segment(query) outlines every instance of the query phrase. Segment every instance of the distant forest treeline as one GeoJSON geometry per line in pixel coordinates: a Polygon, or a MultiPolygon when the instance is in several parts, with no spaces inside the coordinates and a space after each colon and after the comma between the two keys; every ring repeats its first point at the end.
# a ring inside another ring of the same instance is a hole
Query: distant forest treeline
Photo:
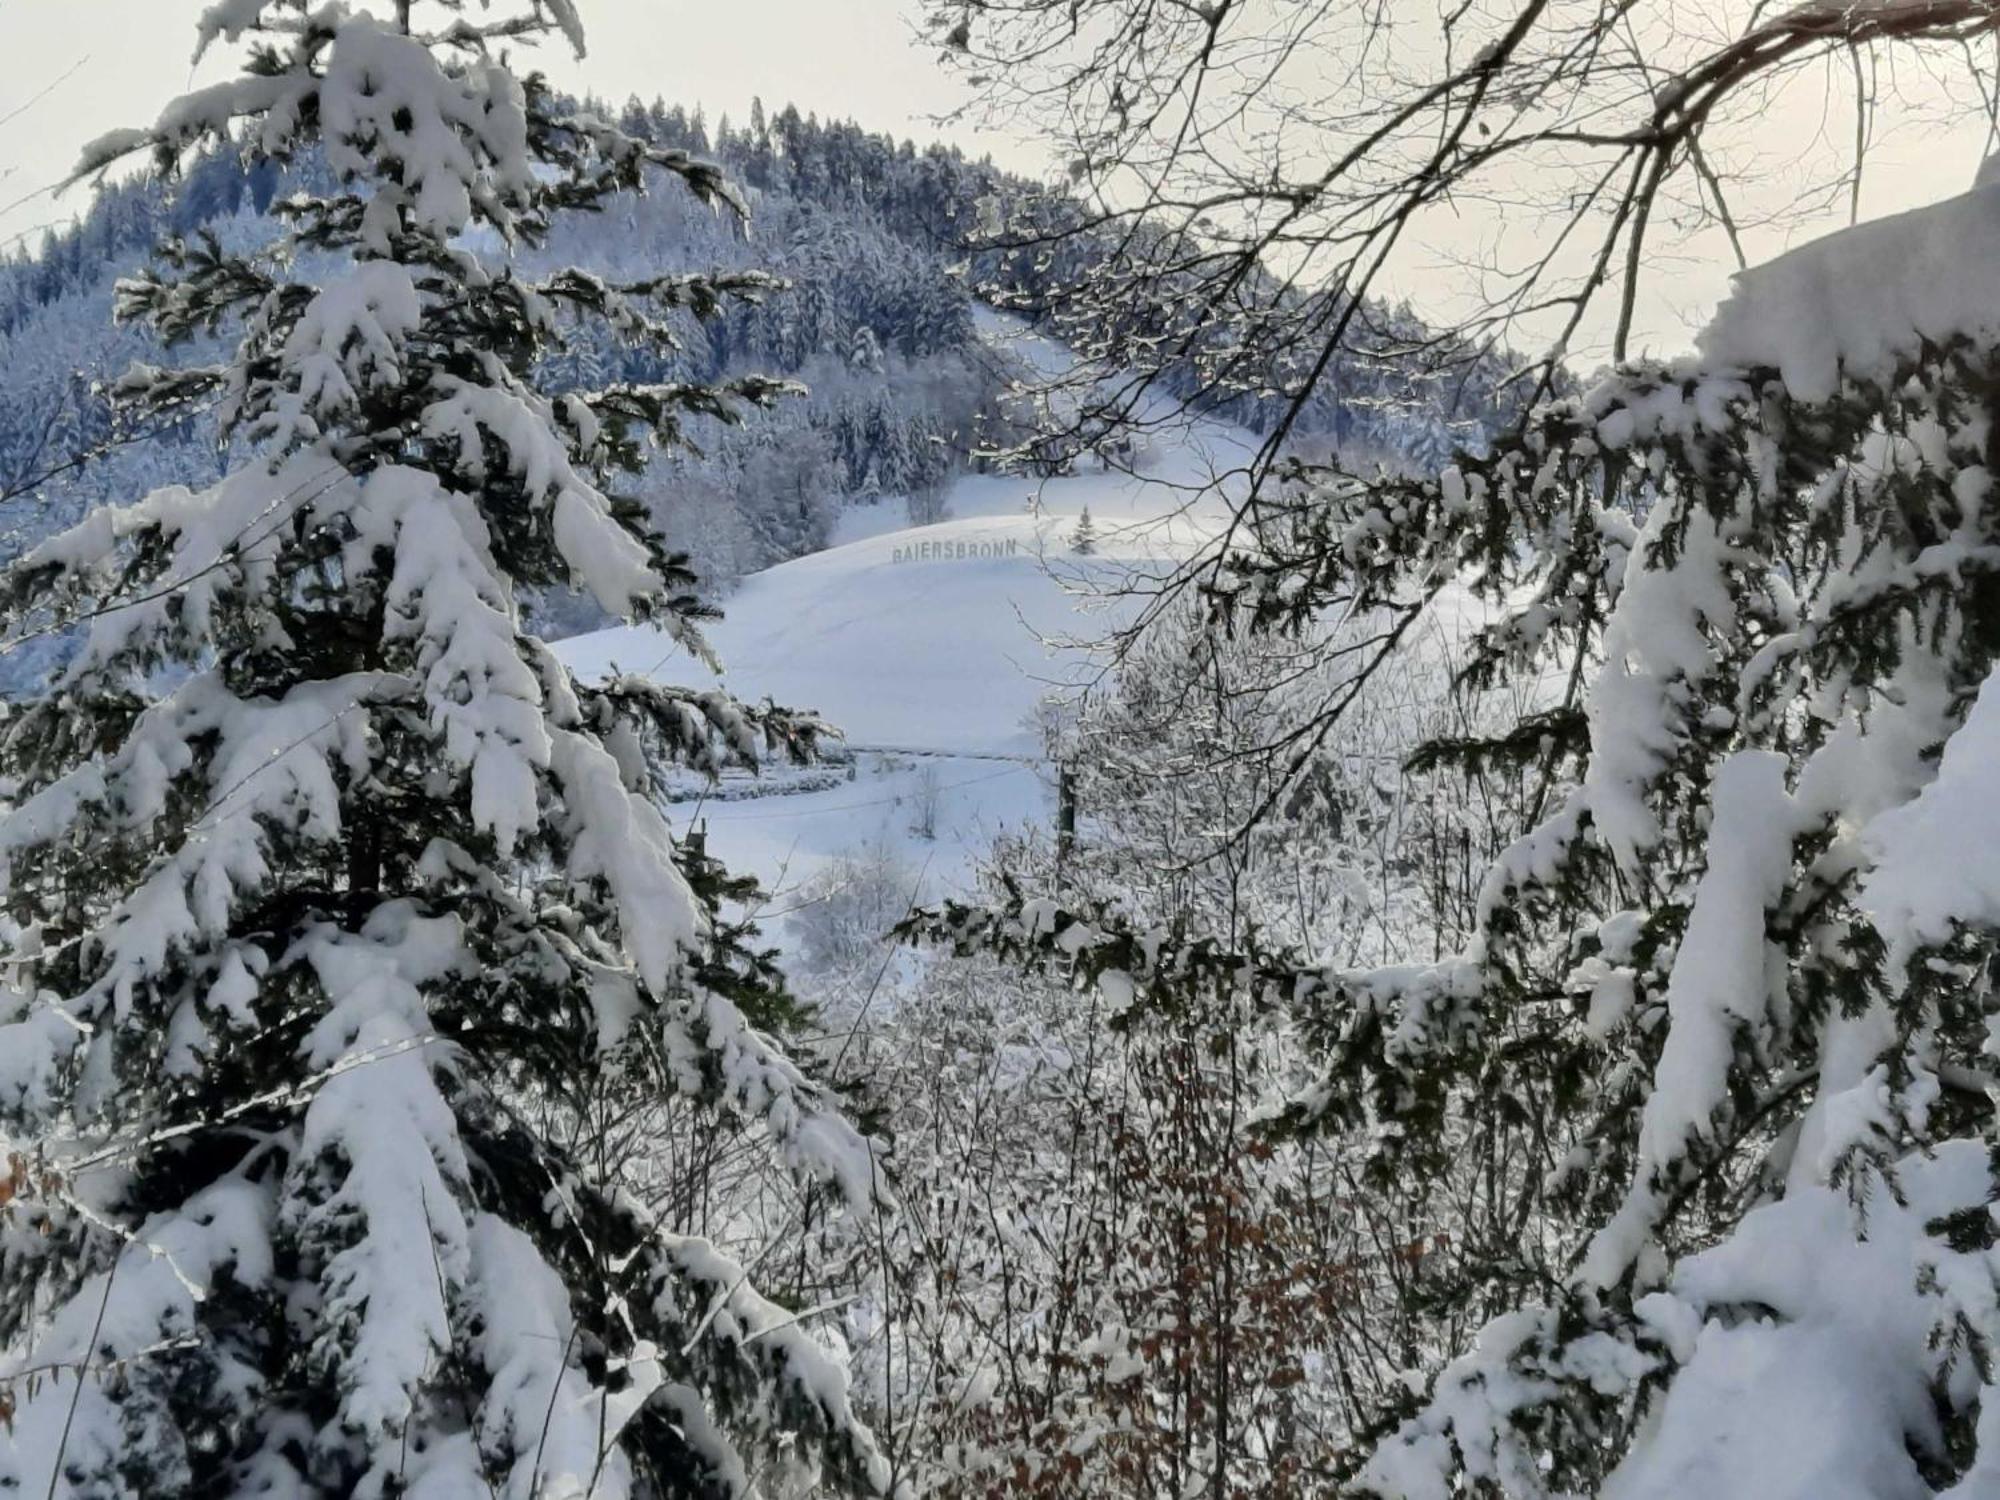
{"type": "MultiPolygon", "coordinates": [[[[574,263],[611,276],[751,265],[785,278],[790,289],[704,325],[687,324],[674,351],[582,334],[551,376],[576,388],[617,381],[712,380],[755,370],[799,379],[811,392],[732,429],[710,423],[694,434],[700,451],[656,461],[637,493],[711,586],[822,546],[842,504],[906,496],[916,520],[934,513],[947,484],[1011,432],[1007,397],[1023,374],[976,331],[973,306],[980,295],[1038,316],[1038,299],[1099,250],[1081,238],[1057,256],[970,251],[975,223],[997,203],[1047,215],[1061,199],[946,146],[925,147],[785,108],[769,118],[759,105],[741,128],[672,106],[633,102],[618,113],[625,129],[717,158],[744,189],[754,211],[748,226],[668,192],[620,199],[611,213],[566,220],[548,245],[519,253],[523,270],[574,263]]],[[[165,236],[207,234],[236,249],[267,243],[277,205],[292,191],[325,185],[323,164],[303,158],[282,173],[209,151],[169,183],[150,176],[104,184],[77,222],[0,261],[0,496],[0,555],[10,554],[101,502],[129,499],[165,483],[203,484],[226,468],[212,425],[198,415],[151,434],[114,434],[98,384],[137,361],[220,356],[222,339],[168,356],[145,331],[113,324],[113,289],[165,236]]],[[[1337,371],[1298,430],[1414,456],[1449,446],[1485,408],[1456,392],[1456,407],[1391,363],[1362,363],[1337,371]]],[[[595,614],[571,599],[544,601],[541,625],[557,632],[589,626],[595,614]]],[[[1247,394],[1219,404],[1254,429],[1268,422],[1276,397],[1247,394]]]]}

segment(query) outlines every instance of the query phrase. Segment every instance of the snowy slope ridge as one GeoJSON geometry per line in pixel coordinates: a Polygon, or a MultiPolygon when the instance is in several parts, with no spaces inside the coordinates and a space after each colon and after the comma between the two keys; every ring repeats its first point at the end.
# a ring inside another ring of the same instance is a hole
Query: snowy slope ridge
{"type": "MultiPolygon", "coordinates": [[[[1048,691],[1085,684],[1098,666],[1088,645],[1124,617],[1130,603],[1104,597],[1129,576],[1160,577],[1214,535],[1228,512],[1207,482],[1248,454],[1255,439],[1221,423],[1196,420],[1138,476],[1095,472],[1047,480],[993,475],[963,476],[949,492],[948,520],[916,528],[902,523],[903,505],[893,500],[848,511],[830,549],[752,575],[727,605],[726,618],[711,631],[732,691],[824,712],[857,745],[1003,754],[1033,754],[1040,746],[1027,718],[1048,691]],[[1088,556],[1071,544],[1086,508],[1096,537],[1088,556]]],[[[594,676],[613,670],[687,672],[690,665],[663,636],[644,626],[613,629],[564,642],[557,649],[575,670],[594,676]]],[[[1047,346],[989,313],[987,333],[1046,362],[1047,346]]]]}

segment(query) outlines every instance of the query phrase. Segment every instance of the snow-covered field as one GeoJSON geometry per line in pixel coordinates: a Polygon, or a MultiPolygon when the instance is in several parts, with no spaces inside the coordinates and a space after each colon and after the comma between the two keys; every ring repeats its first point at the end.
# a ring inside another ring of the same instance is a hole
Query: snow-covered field
{"type": "MultiPolygon", "coordinates": [[[[787,795],[703,800],[669,809],[680,825],[699,817],[717,854],[778,890],[795,886],[834,859],[886,849],[925,874],[926,898],[960,882],[995,833],[1053,816],[1053,771],[1041,763],[1034,713],[1045,697],[1085,691],[1104,669],[1098,642],[1137,606],[1130,597],[1110,597],[1120,583],[1164,576],[1217,534],[1228,509],[1212,480],[1244,461],[1255,440],[1222,423],[1197,418],[1153,437],[1135,475],[1100,471],[1048,479],[985,475],[963,477],[949,493],[945,521],[913,527],[899,498],[848,511],[830,549],[751,576],[727,602],[727,616],[709,631],[735,695],[818,711],[842,730],[855,753],[853,779],[787,795]],[[1087,556],[1076,553],[1072,540],[1087,508],[1096,540],[1087,556]]],[[[591,677],[618,669],[694,684],[706,670],[650,627],[625,627],[567,640],[558,649],[573,668],[591,677]]],[[[984,331],[1046,371],[1065,358],[1061,351],[988,313],[984,331]]]]}

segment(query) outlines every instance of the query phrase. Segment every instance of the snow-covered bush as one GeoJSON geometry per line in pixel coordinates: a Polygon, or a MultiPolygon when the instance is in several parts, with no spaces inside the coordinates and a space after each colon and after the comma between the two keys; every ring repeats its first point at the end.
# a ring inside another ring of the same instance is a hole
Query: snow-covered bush
{"type": "Polygon", "coordinates": [[[938,913],[928,928],[957,942],[1055,964],[1142,1015],[1228,994],[1299,1018],[1322,1063],[1283,1121],[1291,1131],[1367,1143],[1366,1182],[1407,1193],[1475,1164],[1506,1212],[1478,1218],[1454,1280],[1411,1288],[1434,1326],[1479,1330],[1414,1362],[1429,1368],[1374,1411],[1382,1439],[1337,1459],[1364,1492],[1423,1500],[1449,1494],[1804,1497],[1986,1493],[2000,1468],[2000,1400],[1990,1369],[2000,1318],[1992,1133],[1996,1093],[1991,984],[2000,896],[1993,837],[2000,512],[1992,504],[2000,293],[1987,249],[2000,217],[1991,187],[1933,209],[1845,233],[1744,276],[1693,359],[1619,369],[1587,394],[1540,410],[1518,438],[1424,478],[1302,473],[1290,509],[1208,587],[1218,618],[1274,629],[1357,611],[1386,622],[1356,670],[1393,657],[1439,593],[1463,580],[1492,608],[1461,678],[1468,689],[1529,684],[1509,722],[1440,738],[1419,760],[1476,782],[1500,768],[1530,775],[1519,833],[1486,872],[1462,950],[1438,960],[1385,966],[1311,962],[1124,919],[1108,907],[1035,898],[938,913]]]}
{"type": "Polygon", "coordinates": [[[787,919],[802,970],[823,980],[879,968],[893,948],[892,931],[908,914],[919,887],[919,872],[909,866],[897,848],[885,839],[829,864],[803,886],[787,919]]]}
{"type": "MultiPolygon", "coordinates": [[[[856,1396],[902,1474],[938,1497],[1133,1495],[1330,1496],[1338,1491],[1337,1457],[1424,1351],[1463,1330],[1406,1305],[1463,1277],[1468,1224],[1497,1211],[1475,1161],[1441,1182],[1383,1194],[1365,1189],[1366,1136],[1273,1137],[1265,1120],[1311,1074],[1291,1015],[1218,987],[1152,1012],[981,956],[891,972],[871,949],[861,977],[869,1005],[835,1032],[844,1067],[893,1140],[902,1211],[855,1268],[864,1273],[848,1322],[856,1396]]],[[[1259,635],[1221,641],[1192,608],[1165,610],[1097,692],[1038,718],[1079,810],[1073,835],[1006,837],[990,853],[992,890],[1081,889],[1115,897],[1122,918],[1240,943],[1249,935],[1353,962],[1430,959],[1440,936],[1470,922],[1460,896],[1470,862],[1487,857],[1506,790],[1496,776],[1485,800],[1459,797],[1453,779],[1401,773],[1400,754],[1423,735],[1465,730],[1472,709],[1445,695],[1457,640],[1441,619],[1365,688],[1365,701],[1315,753],[1310,771],[1289,787],[1267,757],[1351,679],[1338,653],[1322,662],[1308,643],[1259,635]]],[[[1350,647],[1373,633],[1365,617],[1327,632],[1350,647]]]]}

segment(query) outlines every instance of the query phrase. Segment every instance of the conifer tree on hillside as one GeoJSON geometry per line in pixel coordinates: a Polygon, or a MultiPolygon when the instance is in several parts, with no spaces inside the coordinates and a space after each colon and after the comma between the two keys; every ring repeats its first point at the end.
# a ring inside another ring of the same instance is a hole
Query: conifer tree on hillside
{"type": "Polygon", "coordinates": [[[517,586],[566,584],[703,652],[684,567],[614,486],[691,412],[725,417],[777,395],[775,384],[617,386],[550,399],[530,374],[574,322],[665,342],[672,313],[706,316],[769,285],[759,274],[684,275],[619,286],[570,271],[530,281],[466,247],[540,240],[553,217],[661,176],[719,206],[738,206],[713,167],[566,109],[504,52],[552,32],[584,44],[570,0],[524,0],[513,12],[418,1],[384,20],[335,0],[222,0],[202,15],[199,44],[249,42],[245,71],[92,148],[85,173],[149,147],[162,165],[232,133],[250,157],[277,162],[317,140],[338,186],[285,204],[290,235],[263,255],[236,256],[209,240],[164,245],[159,269],[123,286],[120,309],[172,338],[218,326],[236,338],[234,360],[211,367],[135,368],[116,389],[126,409],[157,416],[208,398],[259,456],[200,493],[174,487],[101,511],[25,555],[0,582],[13,631],[82,624],[82,647],[56,683],[4,725],[0,1046],[0,1494],[42,1497],[743,1496],[813,1476],[834,1489],[876,1488],[882,1467],[819,1346],[710,1245],[658,1232],[555,1122],[609,1093],[675,1091],[714,1102],[820,1189],[856,1202],[873,1194],[872,1154],[758,1027],[788,1003],[767,959],[721,909],[743,886],[667,828],[649,794],[667,759],[704,768],[811,750],[812,720],[635,681],[579,685],[519,623],[517,586]]]}
{"type": "Polygon", "coordinates": [[[1072,531],[1069,540],[1071,551],[1078,555],[1093,555],[1097,548],[1097,531],[1087,506],[1085,505],[1072,531]]]}
{"type": "MultiPolygon", "coordinates": [[[[1542,408],[1518,438],[1420,479],[1303,474],[1258,550],[1235,555],[1208,585],[1217,619],[1279,630],[1349,613],[1381,622],[1368,651],[1349,654],[1357,686],[1405,642],[1441,592],[1468,586],[1492,611],[1470,648],[1463,687],[1519,686],[1525,706],[1496,732],[1431,743],[1417,757],[1431,770],[1522,767],[1540,786],[1517,837],[1488,870],[1466,949],[1439,962],[1344,970],[1123,921],[1110,906],[1034,898],[933,912],[914,925],[936,936],[1057,966],[1122,1006],[1185,1010],[1232,996],[1296,1019],[1324,1062],[1287,1124],[1334,1136],[1398,1199],[1447,1180],[1462,1199],[1449,1275],[1412,1274],[1396,1295],[1454,1359],[1394,1385],[1335,1465],[1363,1493],[1420,1500],[1447,1494],[1792,1497],[1989,1494],[2000,1480],[2000,1192],[1992,1141],[2000,1078],[1993,976],[2000,961],[2000,511],[1990,497],[2000,454],[2000,287],[1985,251],[1998,201],[1989,185],[1957,201],[1836,236],[1744,277],[1692,360],[1623,367],[1586,396],[1542,408]]],[[[1336,720],[1292,740],[1310,754],[1336,720]]]]}

